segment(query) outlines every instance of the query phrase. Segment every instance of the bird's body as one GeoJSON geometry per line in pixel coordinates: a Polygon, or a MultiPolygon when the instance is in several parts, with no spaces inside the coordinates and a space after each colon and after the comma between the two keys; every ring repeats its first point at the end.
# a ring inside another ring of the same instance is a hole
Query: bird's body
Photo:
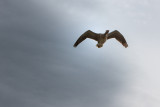
{"type": "Polygon", "coordinates": [[[89,38],[97,41],[98,43],[96,46],[99,48],[103,47],[103,45],[106,41],[107,40],[113,38],[115,38],[117,40],[126,48],[128,47],[128,45],[125,39],[122,34],[118,31],[116,30],[110,33],[109,34],[109,30],[105,30],[107,31],[103,34],[101,34],[95,33],[90,30],[87,31],[80,36],[76,42],[75,41],[74,47],[77,47],[79,43],[80,43],[87,38],[89,38]]]}
{"type": "Polygon", "coordinates": [[[96,46],[99,48],[103,47],[103,45],[106,41],[108,36],[106,33],[106,35],[100,34],[99,37],[98,44],[96,46]]]}

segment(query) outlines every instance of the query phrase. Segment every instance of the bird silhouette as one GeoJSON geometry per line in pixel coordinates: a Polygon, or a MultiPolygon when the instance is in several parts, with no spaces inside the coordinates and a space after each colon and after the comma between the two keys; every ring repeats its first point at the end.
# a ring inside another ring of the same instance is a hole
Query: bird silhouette
{"type": "Polygon", "coordinates": [[[106,40],[114,38],[117,40],[126,48],[128,47],[128,45],[125,39],[121,33],[117,30],[112,31],[114,32],[109,33],[109,30],[106,30],[105,33],[101,34],[102,33],[94,33],[93,31],[89,30],[87,31],[80,36],[73,46],[76,47],[83,41],[87,38],[89,38],[97,41],[98,43],[96,46],[99,48],[103,47],[103,45],[106,41],[106,40]]]}

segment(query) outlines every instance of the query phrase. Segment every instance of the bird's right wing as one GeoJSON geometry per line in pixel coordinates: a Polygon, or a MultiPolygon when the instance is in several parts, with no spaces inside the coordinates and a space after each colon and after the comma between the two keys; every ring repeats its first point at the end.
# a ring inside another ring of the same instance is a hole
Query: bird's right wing
{"type": "Polygon", "coordinates": [[[87,38],[93,39],[97,41],[98,41],[99,35],[100,34],[95,33],[90,30],[87,31],[80,36],[76,42],[75,41],[74,47],[77,47],[78,45],[79,44],[84,40],[87,38]]]}
{"type": "Polygon", "coordinates": [[[108,38],[107,39],[115,38],[117,40],[126,48],[128,47],[128,45],[125,39],[121,33],[118,31],[116,30],[108,34],[108,38]]]}

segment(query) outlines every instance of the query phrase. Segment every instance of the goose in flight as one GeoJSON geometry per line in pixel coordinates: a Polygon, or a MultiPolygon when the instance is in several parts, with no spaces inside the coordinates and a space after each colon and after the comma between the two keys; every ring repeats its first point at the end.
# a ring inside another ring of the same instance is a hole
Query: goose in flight
{"type": "Polygon", "coordinates": [[[109,33],[109,30],[105,30],[107,31],[103,34],[94,33],[93,31],[89,30],[87,31],[80,36],[76,42],[75,41],[74,47],[77,47],[78,45],[79,44],[84,40],[87,38],[89,38],[97,41],[98,43],[96,46],[99,48],[101,48],[106,41],[106,40],[114,38],[117,40],[126,48],[128,47],[128,45],[125,39],[121,33],[117,30],[113,31],[114,32],[109,33]]]}

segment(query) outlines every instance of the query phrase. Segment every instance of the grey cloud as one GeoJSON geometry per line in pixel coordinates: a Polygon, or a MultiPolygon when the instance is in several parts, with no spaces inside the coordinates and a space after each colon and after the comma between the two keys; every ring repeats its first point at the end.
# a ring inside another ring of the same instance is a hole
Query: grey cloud
{"type": "MultiPolygon", "coordinates": [[[[5,0],[0,2],[4,5],[1,8],[2,17],[1,15],[0,20],[1,23],[0,28],[1,34],[0,39],[0,47],[1,51],[0,56],[1,61],[0,62],[0,106],[7,107],[33,107],[31,106],[38,107],[74,107],[72,106],[81,107],[86,107],[90,106],[94,107],[101,106],[113,106],[115,102],[113,102],[114,98],[120,91],[125,85],[125,80],[128,76],[127,72],[130,68],[125,68],[125,63],[123,66],[122,62],[126,63],[125,61],[121,61],[117,56],[112,56],[112,52],[116,52],[109,48],[108,47],[108,52],[95,48],[95,45],[90,47],[85,46],[86,42],[82,45],[77,48],[73,48],[72,46],[75,41],[84,29],[83,21],[80,17],[78,21],[74,21],[75,16],[70,16],[65,13],[56,13],[57,11],[60,12],[60,10],[54,10],[53,13],[47,12],[47,8],[39,6],[37,1],[34,2],[30,1],[23,1],[17,0],[13,1],[9,0],[5,0]]],[[[79,8],[82,8],[81,4],[79,8]]],[[[85,21],[86,23],[88,19],[85,21]]]]}

